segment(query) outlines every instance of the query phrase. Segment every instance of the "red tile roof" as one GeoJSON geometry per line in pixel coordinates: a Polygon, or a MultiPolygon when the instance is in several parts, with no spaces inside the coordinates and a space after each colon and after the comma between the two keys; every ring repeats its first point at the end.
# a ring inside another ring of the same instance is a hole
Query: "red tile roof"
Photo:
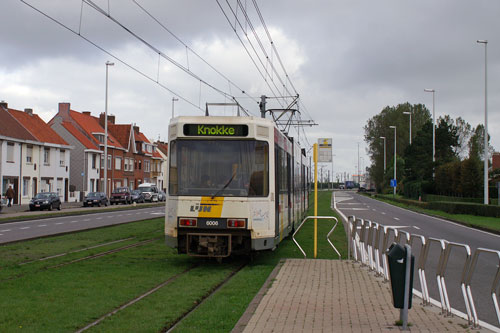
{"type": "MultiPolygon", "coordinates": [[[[87,134],[93,137],[93,133],[103,133],[104,135],[105,129],[100,126],[98,118],[71,110],[70,111],[70,115],[80,126],[83,130],[87,132],[87,134]]],[[[124,148],[116,138],[108,130],[108,146],[119,148],[124,148]]]]}
{"type": "Polygon", "coordinates": [[[157,141],[156,144],[158,149],[164,154],[168,156],[168,143],[157,141]]]}
{"type": "Polygon", "coordinates": [[[70,123],[68,122],[62,122],[62,126],[69,132],[81,143],[88,149],[92,149],[99,150],[98,142],[95,140],[90,140],[82,133],[70,123]]]}
{"type": "Polygon", "coordinates": [[[136,141],[139,141],[147,143],[151,143],[142,132],[137,131],[133,131],[135,132],[135,137],[136,141]]]}
{"type": "Polygon", "coordinates": [[[114,124],[108,123],[108,129],[118,140],[121,145],[125,148],[129,148],[130,133],[132,126],[131,124],[114,124]]]}
{"type": "Polygon", "coordinates": [[[25,112],[12,109],[8,109],[8,112],[37,139],[37,141],[56,144],[65,145],[69,144],[64,140],[49,126],[36,114],[29,114],[25,112]]]}
{"type": "Polygon", "coordinates": [[[28,130],[24,128],[20,122],[16,120],[13,116],[2,107],[0,107],[0,135],[7,137],[14,138],[22,140],[38,141],[28,130]]]}

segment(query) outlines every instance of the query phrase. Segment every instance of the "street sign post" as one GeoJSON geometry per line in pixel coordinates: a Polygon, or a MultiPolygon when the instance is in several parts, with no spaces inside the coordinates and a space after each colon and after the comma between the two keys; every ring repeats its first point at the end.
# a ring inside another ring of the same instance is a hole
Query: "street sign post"
{"type": "Polygon", "coordinates": [[[390,182],[390,187],[397,187],[397,180],[395,179],[391,179],[390,182]]]}

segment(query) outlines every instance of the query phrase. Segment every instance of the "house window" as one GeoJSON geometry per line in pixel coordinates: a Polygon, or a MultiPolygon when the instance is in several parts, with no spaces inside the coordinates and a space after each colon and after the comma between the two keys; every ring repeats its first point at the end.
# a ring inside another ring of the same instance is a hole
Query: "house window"
{"type": "Polygon", "coordinates": [[[128,163],[129,159],[127,158],[125,158],[124,163],[124,171],[128,171],[128,163]]]}
{"type": "Polygon", "coordinates": [[[26,157],[26,163],[30,164],[32,163],[33,147],[34,146],[29,145],[27,146],[26,157]]]}
{"type": "Polygon", "coordinates": [[[150,162],[149,160],[145,160],[144,163],[145,168],[145,172],[150,172],[150,162]]]}
{"type": "Polygon", "coordinates": [[[103,169],[104,169],[104,155],[101,155],[101,159],[100,168],[103,169]]]}
{"type": "Polygon", "coordinates": [[[23,183],[22,196],[24,197],[28,197],[29,192],[29,188],[30,178],[25,178],[27,177],[23,178],[23,183]]]}
{"type": "Polygon", "coordinates": [[[96,169],[96,166],[97,158],[96,154],[92,154],[92,169],[96,169]]]}
{"type": "Polygon", "coordinates": [[[115,170],[121,170],[122,158],[120,157],[115,157],[115,170]]]}
{"type": "Polygon", "coordinates": [[[7,142],[7,162],[14,162],[14,143],[7,142]]]}
{"type": "Polygon", "coordinates": [[[107,156],[108,164],[107,166],[108,170],[111,170],[112,162],[112,156],[110,155],[107,156]]]}
{"type": "Polygon", "coordinates": [[[64,167],[65,165],[65,150],[60,150],[60,166],[64,167]]]}
{"type": "Polygon", "coordinates": [[[44,148],[44,165],[50,165],[50,148],[44,148]]]}
{"type": "Polygon", "coordinates": [[[138,169],[141,170],[142,170],[142,162],[140,159],[138,162],[138,169]]]}

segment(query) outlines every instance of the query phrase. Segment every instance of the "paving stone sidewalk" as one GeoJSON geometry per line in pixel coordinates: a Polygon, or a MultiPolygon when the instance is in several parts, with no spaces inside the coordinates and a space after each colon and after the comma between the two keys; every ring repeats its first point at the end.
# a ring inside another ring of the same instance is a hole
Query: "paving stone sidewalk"
{"type": "MultiPolygon", "coordinates": [[[[287,259],[282,265],[269,288],[259,293],[235,327],[233,332],[381,332],[396,332],[402,329],[394,324],[399,318],[399,310],[392,307],[390,284],[377,277],[366,268],[350,261],[299,259],[287,259]]],[[[409,311],[410,332],[491,332],[484,329],[469,329],[466,320],[456,317],[445,317],[440,314],[440,309],[433,306],[422,306],[419,298],[413,297],[412,307],[409,311]]]]}

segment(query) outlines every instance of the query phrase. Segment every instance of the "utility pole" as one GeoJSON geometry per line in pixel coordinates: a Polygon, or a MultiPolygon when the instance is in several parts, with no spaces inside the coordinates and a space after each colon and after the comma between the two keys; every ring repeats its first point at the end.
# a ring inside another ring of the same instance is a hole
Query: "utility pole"
{"type": "Polygon", "coordinates": [[[260,109],[261,113],[261,118],[265,118],[266,106],[266,98],[268,98],[264,95],[261,95],[261,102],[259,104],[260,109]]]}

